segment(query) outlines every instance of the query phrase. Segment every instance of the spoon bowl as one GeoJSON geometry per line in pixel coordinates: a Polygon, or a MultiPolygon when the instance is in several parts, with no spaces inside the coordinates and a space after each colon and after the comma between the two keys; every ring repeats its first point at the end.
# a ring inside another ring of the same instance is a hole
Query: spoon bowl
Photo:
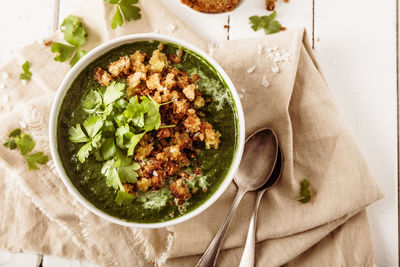
{"type": "Polygon", "coordinates": [[[249,191],[255,190],[263,186],[271,175],[277,162],[278,154],[278,140],[275,132],[268,128],[262,128],[251,134],[246,140],[242,158],[240,165],[234,179],[235,183],[240,187],[249,191]]]}

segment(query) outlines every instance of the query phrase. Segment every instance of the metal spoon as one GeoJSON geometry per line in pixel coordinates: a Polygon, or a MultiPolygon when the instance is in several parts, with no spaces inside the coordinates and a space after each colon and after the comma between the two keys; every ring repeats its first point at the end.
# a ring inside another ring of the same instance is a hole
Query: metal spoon
{"type": "Polygon", "coordinates": [[[274,170],[271,176],[267,181],[262,187],[258,189],[257,195],[253,210],[252,216],[250,222],[245,246],[240,263],[239,267],[251,267],[255,266],[254,261],[255,263],[255,248],[256,230],[256,226],[258,211],[261,199],[264,193],[276,184],[279,179],[280,179],[282,171],[283,158],[280,146],[278,152],[278,159],[275,166],[274,170]]]}
{"type": "Polygon", "coordinates": [[[196,266],[199,267],[205,267],[215,266],[218,255],[227,229],[236,210],[244,194],[249,191],[253,191],[264,185],[273,172],[276,163],[278,152],[278,141],[275,133],[271,129],[263,128],[255,132],[248,137],[245,145],[242,159],[234,180],[238,188],[237,194],[230,210],[224,222],[200,260],[199,261],[196,266]]]}

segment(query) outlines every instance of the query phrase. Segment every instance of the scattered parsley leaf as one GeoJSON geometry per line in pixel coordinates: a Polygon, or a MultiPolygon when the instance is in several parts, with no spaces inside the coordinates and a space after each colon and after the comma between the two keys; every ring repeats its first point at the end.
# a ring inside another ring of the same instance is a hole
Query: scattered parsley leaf
{"type": "Polygon", "coordinates": [[[121,205],[125,204],[124,205],[130,204],[135,197],[134,195],[121,191],[118,191],[115,200],[116,203],[121,206],[121,205]]]}
{"type": "Polygon", "coordinates": [[[124,22],[124,21],[139,20],[141,17],[140,8],[133,5],[138,3],[138,0],[103,0],[108,3],[116,5],[116,9],[114,15],[112,19],[111,26],[112,29],[116,29],[118,26],[122,26],[124,22]]]}
{"type": "Polygon", "coordinates": [[[76,64],[86,53],[85,51],[79,48],[76,51],[75,55],[73,57],[70,62],[71,67],[72,66],[76,64]]]}
{"type": "Polygon", "coordinates": [[[49,160],[47,155],[42,152],[37,152],[33,154],[28,154],[35,148],[36,144],[33,140],[30,135],[20,132],[22,131],[18,128],[9,133],[9,137],[3,145],[11,150],[18,148],[20,152],[24,157],[28,165],[28,170],[37,170],[38,168],[37,164],[45,165],[49,160]]]}
{"type": "Polygon", "coordinates": [[[81,46],[85,43],[87,38],[87,34],[82,23],[79,21],[78,17],[71,15],[70,15],[66,17],[61,25],[61,29],[64,34],[64,38],[67,42],[76,47],[80,47],[81,46]]]}
{"type": "Polygon", "coordinates": [[[300,197],[301,197],[298,201],[304,204],[305,203],[309,202],[312,196],[312,193],[309,188],[309,181],[305,179],[300,183],[301,188],[300,191],[300,197]]]}
{"type": "Polygon", "coordinates": [[[276,11],[274,11],[274,12],[267,16],[253,16],[249,17],[250,23],[252,24],[251,27],[254,31],[257,31],[261,29],[264,29],[265,34],[272,34],[281,31],[282,27],[282,25],[276,20],[275,19],[277,15],[276,11]]]}
{"type": "Polygon", "coordinates": [[[16,137],[15,142],[22,155],[25,155],[33,150],[36,144],[28,134],[22,134],[21,137],[16,137]]]}
{"type": "Polygon", "coordinates": [[[15,141],[16,137],[20,137],[21,135],[21,130],[18,128],[17,128],[10,133],[8,137],[10,138],[6,139],[5,143],[3,143],[3,145],[11,150],[13,150],[17,148],[16,142],[15,141]]]}
{"type": "Polygon", "coordinates": [[[29,61],[25,61],[25,62],[22,66],[23,73],[20,74],[20,79],[23,80],[30,80],[32,75],[32,73],[30,71],[30,65],[29,61]]]}
{"type": "Polygon", "coordinates": [[[107,88],[104,94],[104,103],[106,106],[112,103],[118,99],[124,94],[123,90],[124,90],[126,85],[123,83],[118,83],[114,81],[107,87],[107,88]]]}
{"type": "Polygon", "coordinates": [[[51,50],[51,52],[56,53],[57,53],[57,56],[53,59],[56,61],[63,62],[67,60],[72,56],[75,51],[75,47],[63,44],[58,42],[54,42],[52,45],[51,50]]]}
{"type": "Polygon", "coordinates": [[[66,17],[61,25],[61,30],[64,34],[65,41],[72,45],[72,46],[56,42],[53,43],[51,49],[52,52],[58,55],[53,59],[56,61],[63,62],[71,58],[70,63],[71,66],[75,65],[86,53],[81,47],[87,40],[87,34],[82,23],[79,20],[77,16],[70,15],[66,17]]]}
{"type": "Polygon", "coordinates": [[[25,158],[28,164],[29,171],[30,170],[37,170],[38,168],[37,164],[45,165],[48,161],[49,160],[47,155],[43,155],[45,154],[42,152],[38,152],[31,155],[25,155],[25,158]]]}

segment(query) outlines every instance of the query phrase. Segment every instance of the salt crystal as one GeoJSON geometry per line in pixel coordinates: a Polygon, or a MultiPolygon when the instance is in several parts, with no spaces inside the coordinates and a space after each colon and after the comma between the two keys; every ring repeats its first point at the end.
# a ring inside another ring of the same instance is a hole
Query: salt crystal
{"type": "Polygon", "coordinates": [[[271,53],[272,49],[273,48],[267,48],[267,52],[268,54],[271,53]]]}
{"type": "Polygon", "coordinates": [[[251,73],[255,70],[256,66],[254,66],[250,67],[247,71],[247,73],[251,73]]]}
{"type": "Polygon", "coordinates": [[[0,84],[0,89],[4,89],[5,88],[5,84],[3,83],[0,84]]]}
{"type": "Polygon", "coordinates": [[[277,47],[273,47],[272,49],[273,51],[277,51],[278,48],[277,47]]]}
{"type": "Polygon", "coordinates": [[[265,75],[262,77],[262,79],[261,83],[264,87],[268,88],[270,85],[270,83],[265,75]]]}
{"type": "Polygon", "coordinates": [[[271,69],[271,72],[276,73],[277,73],[281,70],[280,69],[278,65],[274,65],[271,69]]]}
{"type": "Polygon", "coordinates": [[[7,79],[9,78],[9,74],[7,72],[3,72],[2,75],[2,79],[6,80],[7,79]]]}
{"type": "Polygon", "coordinates": [[[241,94],[239,94],[240,99],[242,99],[244,96],[241,94]]]}
{"type": "Polygon", "coordinates": [[[27,124],[23,121],[22,121],[18,124],[20,124],[21,128],[26,128],[27,124]]]}
{"type": "Polygon", "coordinates": [[[176,26],[172,24],[170,24],[166,26],[165,29],[168,33],[172,33],[176,30],[176,26]]]}
{"type": "Polygon", "coordinates": [[[27,81],[25,80],[21,80],[21,83],[24,85],[28,84],[27,83],[27,81]]]}
{"type": "Polygon", "coordinates": [[[245,93],[247,91],[243,88],[239,89],[241,90],[241,92],[245,93]]]}
{"type": "Polygon", "coordinates": [[[152,174],[154,174],[152,175],[158,177],[158,173],[154,170],[152,174]]]}
{"type": "Polygon", "coordinates": [[[260,44],[258,44],[257,47],[257,54],[262,54],[263,50],[263,46],[260,44]]]}

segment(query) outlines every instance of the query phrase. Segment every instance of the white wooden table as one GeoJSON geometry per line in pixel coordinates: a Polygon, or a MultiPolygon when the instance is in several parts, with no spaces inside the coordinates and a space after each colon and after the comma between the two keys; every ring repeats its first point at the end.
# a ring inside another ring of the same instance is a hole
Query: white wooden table
{"type": "MultiPolygon", "coordinates": [[[[398,33],[396,27],[397,19],[398,0],[375,1],[371,0],[330,0],[318,1],[312,0],[290,1],[288,5],[279,0],[277,7],[279,21],[287,28],[306,27],[321,67],[326,77],[335,101],[344,122],[356,141],[385,194],[385,198],[367,208],[378,267],[399,266],[398,245],[398,104],[398,50],[396,43],[398,33]]],[[[14,49],[34,41],[45,37],[55,30],[65,17],[70,14],[79,0],[15,0],[0,2],[0,63],[7,59],[14,49]]],[[[248,24],[248,17],[252,15],[267,15],[264,7],[265,0],[243,0],[238,9],[231,15],[221,15],[213,17],[202,15],[193,16],[193,12],[178,4],[178,0],[163,0],[169,3],[175,13],[184,19],[203,36],[211,40],[236,39],[263,35],[263,31],[253,32],[248,24]],[[223,26],[229,24],[229,31],[223,26]]],[[[45,256],[24,253],[14,254],[0,251],[0,266],[40,266],[95,266],[91,264],[45,256]]]]}

